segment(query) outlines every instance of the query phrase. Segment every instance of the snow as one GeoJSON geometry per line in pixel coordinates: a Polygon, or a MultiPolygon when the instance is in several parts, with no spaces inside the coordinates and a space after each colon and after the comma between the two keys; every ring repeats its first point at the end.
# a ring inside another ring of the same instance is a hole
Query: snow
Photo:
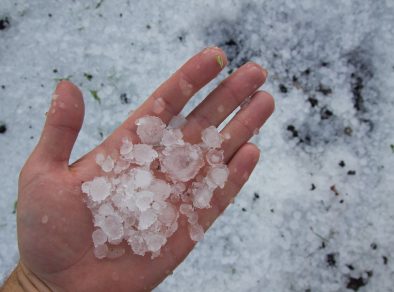
{"type": "MultiPolygon", "coordinates": [[[[114,6],[109,0],[96,9],[98,1],[62,2],[1,0],[0,17],[9,16],[10,26],[0,32],[1,45],[0,96],[0,180],[2,187],[0,206],[0,274],[3,279],[18,260],[15,217],[12,212],[17,192],[18,173],[37,141],[57,78],[68,77],[82,88],[86,107],[85,122],[72,157],[72,162],[99,144],[140,103],[188,57],[204,46],[215,44],[222,46],[229,56],[230,66],[221,76],[227,76],[231,69],[249,59],[263,65],[269,72],[267,84],[263,88],[276,96],[276,112],[261,133],[252,140],[261,147],[261,160],[247,185],[184,262],[155,290],[160,291],[344,291],[349,284],[362,276],[360,291],[391,291],[394,267],[392,210],[394,206],[392,193],[394,158],[390,145],[394,144],[392,125],[394,108],[393,67],[393,24],[394,6],[392,1],[288,1],[177,1],[171,2],[119,0],[114,6]],[[97,90],[100,103],[92,97],[90,90],[97,90]],[[93,74],[91,81],[85,78],[84,73],[93,74]],[[350,170],[356,170],[356,175],[347,175],[350,170]],[[339,195],[330,190],[335,185],[339,195]],[[338,166],[343,159],[345,167],[338,166]]],[[[203,90],[188,106],[185,113],[198,103],[208,90],[203,90]]],[[[138,240],[133,249],[140,252],[147,248],[138,240]]],[[[165,105],[158,103],[157,110],[162,111],[165,105]]]]}

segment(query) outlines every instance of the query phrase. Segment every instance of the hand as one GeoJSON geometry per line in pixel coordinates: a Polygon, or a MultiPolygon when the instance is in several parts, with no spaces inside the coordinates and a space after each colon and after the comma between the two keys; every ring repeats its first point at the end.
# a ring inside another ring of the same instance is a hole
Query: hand
{"type": "MultiPolygon", "coordinates": [[[[143,257],[133,254],[130,249],[121,258],[99,260],[94,256],[92,239],[93,225],[90,210],[86,207],[81,190],[81,183],[100,175],[100,169],[95,162],[96,153],[110,153],[115,149],[119,149],[123,136],[137,142],[135,119],[145,115],[159,116],[164,122],[168,122],[172,116],[178,114],[193,95],[217,75],[227,62],[224,52],[218,48],[213,47],[204,50],[193,57],[165,82],[122,124],[100,145],[71,165],[69,165],[70,154],[83,122],[84,105],[81,93],[76,86],[67,81],[60,82],[55,91],[54,96],[39,143],[27,161],[20,174],[17,216],[20,263],[24,271],[32,274],[52,290],[71,291],[136,291],[149,290],[158,285],[187,255],[192,249],[195,243],[190,238],[187,226],[180,224],[179,228],[162,249],[161,255],[152,261],[149,254],[143,257]]],[[[242,108],[223,129],[222,133],[232,137],[224,141],[222,146],[230,173],[229,179],[224,188],[216,191],[211,203],[212,209],[198,209],[199,223],[207,229],[232,201],[247,180],[259,158],[259,151],[256,146],[247,142],[255,130],[260,128],[274,110],[274,100],[268,93],[255,90],[265,82],[267,72],[255,63],[247,63],[221,83],[195,108],[187,118],[188,122],[183,129],[185,140],[194,143],[199,142],[201,130],[211,125],[217,126],[248,97],[252,97],[249,104],[242,108]]]]}

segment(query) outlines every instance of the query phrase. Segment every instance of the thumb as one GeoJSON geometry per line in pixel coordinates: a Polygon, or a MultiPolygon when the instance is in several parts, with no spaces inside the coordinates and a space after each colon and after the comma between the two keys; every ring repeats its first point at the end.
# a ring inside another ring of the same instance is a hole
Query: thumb
{"type": "Polygon", "coordinates": [[[84,104],[82,94],[78,88],[75,85],[68,81],[63,80],[58,84],[52,97],[51,105],[47,113],[47,117],[41,137],[34,152],[35,158],[50,164],[53,163],[62,163],[68,165],[68,163],[72,149],[82,125],[84,116],[84,104]]]}

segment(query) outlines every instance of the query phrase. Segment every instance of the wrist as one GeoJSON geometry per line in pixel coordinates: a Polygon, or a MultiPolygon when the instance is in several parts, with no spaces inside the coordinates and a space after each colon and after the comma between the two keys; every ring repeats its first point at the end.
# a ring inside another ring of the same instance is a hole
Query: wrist
{"type": "Polygon", "coordinates": [[[1,290],[5,292],[24,292],[51,291],[39,278],[32,273],[20,262],[19,262],[15,269],[6,281],[4,285],[1,290]]]}

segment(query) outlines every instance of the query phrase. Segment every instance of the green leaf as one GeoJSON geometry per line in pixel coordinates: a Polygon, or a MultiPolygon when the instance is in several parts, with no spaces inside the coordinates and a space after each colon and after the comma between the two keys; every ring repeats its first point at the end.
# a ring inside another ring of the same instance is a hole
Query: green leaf
{"type": "Polygon", "coordinates": [[[222,57],[219,55],[217,55],[216,58],[217,63],[219,64],[220,68],[223,68],[224,67],[224,63],[222,57]]]}
{"type": "Polygon", "coordinates": [[[98,95],[98,94],[97,90],[90,90],[90,92],[93,98],[100,104],[101,104],[101,99],[98,95]]]}
{"type": "Polygon", "coordinates": [[[14,207],[12,213],[15,214],[16,214],[17,206],[17,199],[14,203],[14,207]]]}
{"type": "Polygon", "coordinates": [[[93,77],[93,75],[89,73],[84,73],[84,77],[89,81],[91,81],[93,77]]]}

